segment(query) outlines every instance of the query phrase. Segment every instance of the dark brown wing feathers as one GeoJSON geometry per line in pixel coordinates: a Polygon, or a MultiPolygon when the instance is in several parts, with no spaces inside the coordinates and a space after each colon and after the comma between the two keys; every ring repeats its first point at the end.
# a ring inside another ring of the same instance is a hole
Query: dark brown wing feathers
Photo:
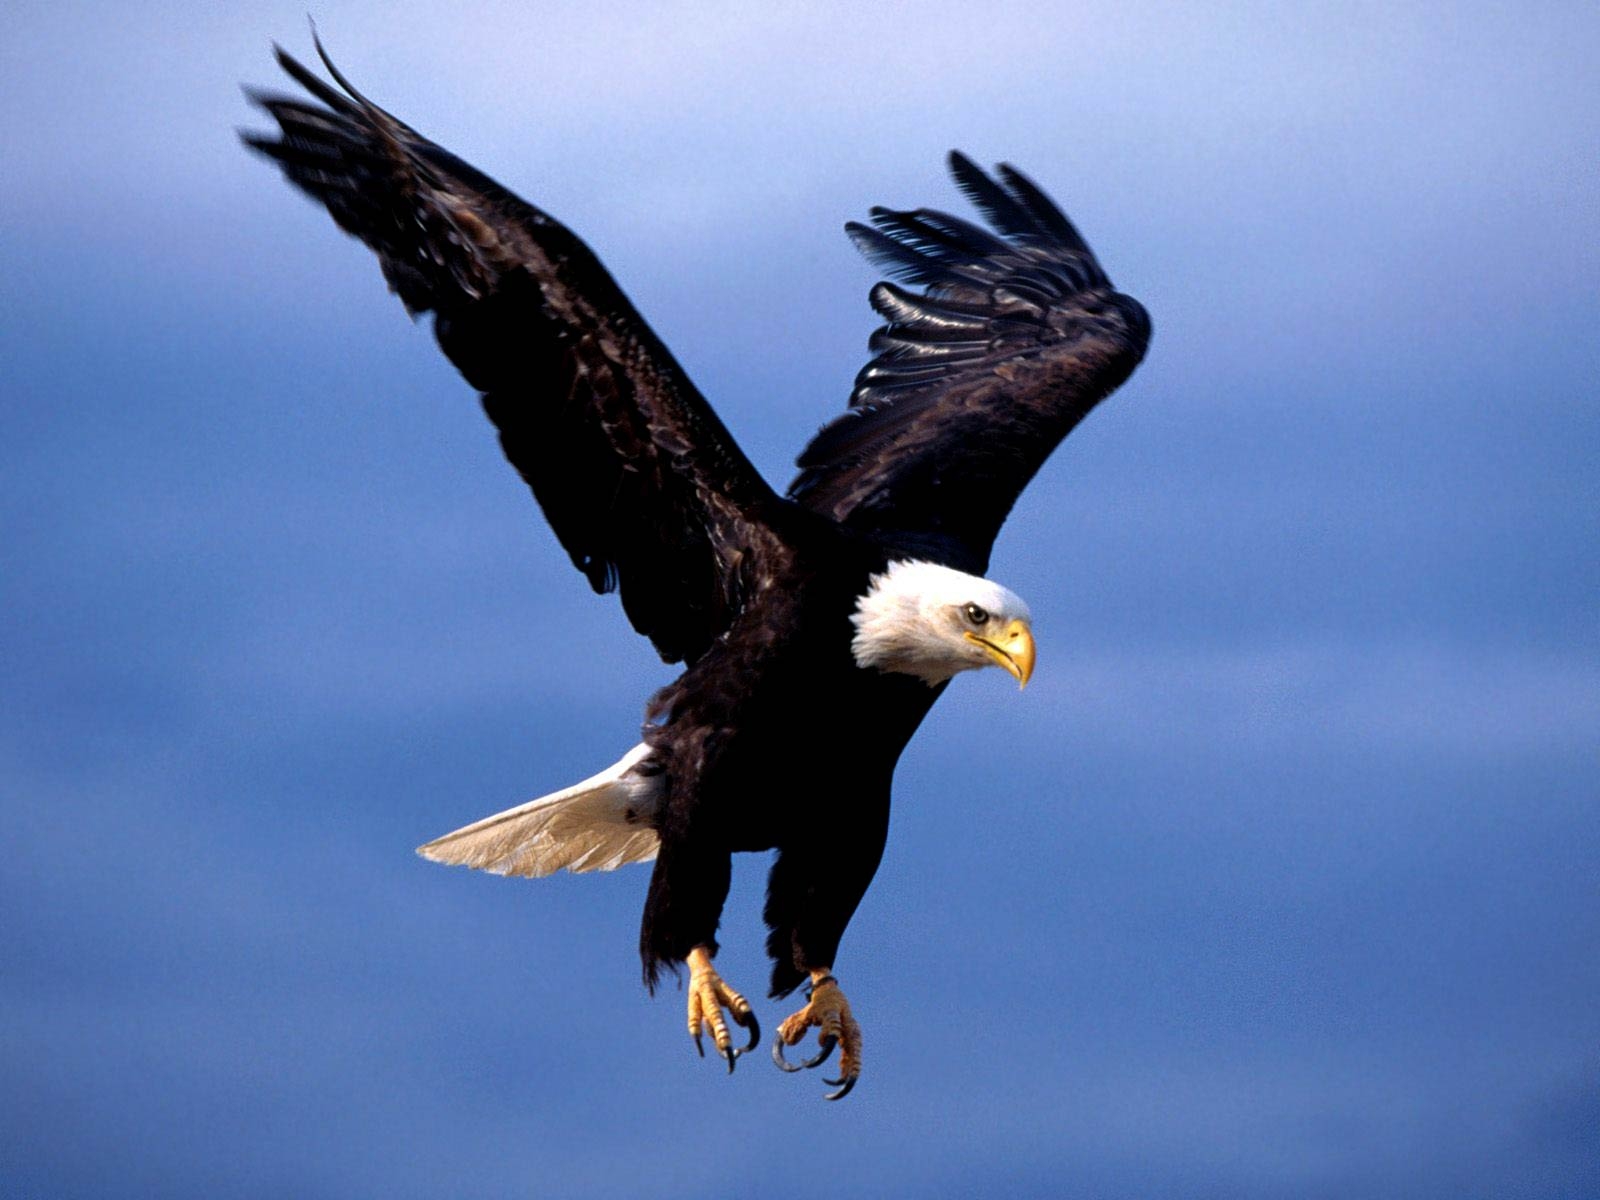
{"type": "Polygon", "coordinates": [[[570,558],[597,591],[618,589],[629,618],[668,661],[697,659],[743,605],[751,558],[770,540],[761,515],[778,501],[699,393],[589,249],[569,230],[361,96],[335,69],[318,43],[318,51],[343,94],[280,49],[278,63],[321,104],[290,97],[251,93],[280,126],[281,137],[244,135],[247,144],[277,162],[291,182],[325,206],[339,226],[375,250],[388,283],[413,314],[432,312],[441,347],[482,397],[508,458],[526,480],[570,558]]]}
{"type": "Polygon", "coordinates": [[[899,540],[966,570],[984,571],[994,538],[1017,497],[1061,439],[1132,371],[1144,354],[1151,326],[1139,303],[1115,291],[1076,229],[1035,185],[1007,166],[992,180],[964,156],[953,152],[949,161],[956,183],[994,226],[994,232],[937,211],[872,209],[872,226],[846,225],[858,248],[898,279],[923,289],[920,295],[893,283],[880,283],[870,292],[871,306],[887,320],[870,341],[874,357],[858,376],[848,412],[823,429],[804,450],[790,495],[804,505],[853,527],[899,540]]]}

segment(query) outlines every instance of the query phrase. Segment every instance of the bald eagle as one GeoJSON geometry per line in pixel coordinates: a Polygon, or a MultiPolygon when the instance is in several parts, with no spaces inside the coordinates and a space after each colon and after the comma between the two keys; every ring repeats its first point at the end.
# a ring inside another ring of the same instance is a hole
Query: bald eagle
{"type": "Polygon", "coordinates": [[[948,158],[954,180],[990,228],[937,211],[872,209],[871,225],[845,225],[856,246],[899,282],[878,282],[869,302],[884,319],[843,414],[822,429],[798,457],[799,473],[784,495],[772,489],[592,252],[567,228],[361,96],[316,44],[335,88],[278,48],[277,61],[314,99],[250,92],[280,129],[242,137],[377,254],[384,276],[412,316],[432,312],[437,343],[469,383],[570,559],[597,593],[616,591],[631,625],[684,672],[648,701],[641,742],[611,767],[576,785],[474,823],[421,846],[424,857],[513,876],[604,869],[654,859],[639,939],[647,987],[688,965],[688,1027],[698,1048],[707,1029],[729,1068],[761,1039],[753,1005],[713,967],[733,852],[775,850],[764,911],[774,999],[806,986],[806,1004],[779,1025],[773,1057],[788,1070],[815,1066],[840,1049],[836,1099],[851,1091],[861,1071],[862,1035],[834,972],[839,943],[884,851],[893,768],[923,717],[958,672],[997,665],[1026,685],[1036,660],[1027,604],[984,575],[997,532],[1021,491],[1061,440],[1139,364],[1151,333],[1145,309],[1114,288],[1077,230],[1037,186],[1006,164],[990,176],[958,152],[948,158]],[[799,1065],[782,1056],[814,1027],[821,1050],[799,1065]],[[749,1034],[736,1048],[729,1023],[749,1034]]]}

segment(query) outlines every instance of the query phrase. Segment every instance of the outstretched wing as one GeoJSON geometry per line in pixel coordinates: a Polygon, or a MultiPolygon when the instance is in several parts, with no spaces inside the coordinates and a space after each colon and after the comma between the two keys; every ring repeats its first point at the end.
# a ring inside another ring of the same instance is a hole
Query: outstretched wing
{"type": "Polygon", "coordinates": [[[326,207],[338,225],[377,252],[385,277],[411,313],[432,312],[439,345],[481,396],[508,458],[525,479],[566,551],[597,592],[619,590],[627,616],[667,661],[696,659],[738,612],[755,558],[771,539],[760,514],[778,501],[682,370],[588,248],[570,231],[365,99],[337,71],[318,43],[317,51],[343,93],[323,82],[279,48],[277,62],[321,104],[279,95],[251,94],[280,125],[281,137],[244,135],[245,143],[277,162],[290,182],[326,207]]]}
{"type": "Polygon", "coordinates": [[[962,569],[983,573],[995,536],[1018,496],[1054,448],[1093,407],[1127,378],[1144,354],[1150,332],[1149,316],[1134,299],[1116,292],[1073,225],[1033,183],[1005,164],[992,179],[960,153],[949,157],[955,182],[988,219],[995,232],[937,211],[872,209],[873,228],[851,223],[845,228],[860,249],[891,274],[923,289],[921,296],[884,281],[871,290],[871,306],[888,321],[871,336],[874,357],[858,376],[847,413],[825,427],[802,452],[790,497],[844,524],[893,538],[962,569]]]}

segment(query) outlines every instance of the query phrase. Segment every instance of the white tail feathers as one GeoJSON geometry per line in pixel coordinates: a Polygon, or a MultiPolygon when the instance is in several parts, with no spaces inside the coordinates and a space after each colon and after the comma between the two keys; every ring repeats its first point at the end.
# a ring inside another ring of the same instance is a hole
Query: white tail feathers
{"type": "Polygon", "coordinates": [[[483,869],[497,874],[537,877],[565,868],[575,872],[612,869],[628,863],[652,860],[659,850],[659,836],[651,824],[660,800],[660,776],[634,773],[632,769],[649,756],[650,748],[642,743],[606,770],[568,788],[483,819],[418,847],[417,854],[434,861],[483,869]]]}

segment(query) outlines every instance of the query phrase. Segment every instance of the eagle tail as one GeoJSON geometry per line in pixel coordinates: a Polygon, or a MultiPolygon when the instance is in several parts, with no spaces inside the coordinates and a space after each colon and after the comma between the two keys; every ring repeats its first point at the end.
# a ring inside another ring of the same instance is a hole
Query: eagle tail
{"type": "Polygon", "coordinates": [[[652,821],[659,804],[661,775],[639,768],[650,755],[650,748],[642,743],[607,769],[575,785],[483,819],[418,847],[417,854],[440,863],[469,866],[504,875],[540,877],[564,868],[576,872],[613,869],[624,864],[652,860],[659,850],[659,838],[652,821]]]}

